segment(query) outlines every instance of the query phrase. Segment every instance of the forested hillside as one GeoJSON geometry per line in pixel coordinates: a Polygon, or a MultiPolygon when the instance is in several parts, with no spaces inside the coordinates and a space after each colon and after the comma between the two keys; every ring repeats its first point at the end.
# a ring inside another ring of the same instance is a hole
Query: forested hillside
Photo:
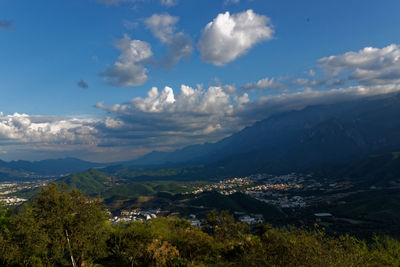
{"type": "Polygon", "coordinates": [[[400,262],[400,243],[388,237],[381,236],[368,241],[363,241],[350,236],[328,236],[317,225],[314,229],[288,228],[274,228],[266,224],[261,224],[251,229],[247,224],[235,222],[232,216],[225,212],[211,212],[204,221],[202,228],[193,227],[186,220],[173,218],[162,218],[146,222],[139,222],[124,224],[110,224],[104,205],[97,199],[88,199],[78,190],[68,191],[66,187],[59,188],[55,183],[43,189],[33,202],[14,214],[0,207],[0,266],[70,266],[74,264],[81,266],[260,266],[349,266],[398,266],[400,262]]]}

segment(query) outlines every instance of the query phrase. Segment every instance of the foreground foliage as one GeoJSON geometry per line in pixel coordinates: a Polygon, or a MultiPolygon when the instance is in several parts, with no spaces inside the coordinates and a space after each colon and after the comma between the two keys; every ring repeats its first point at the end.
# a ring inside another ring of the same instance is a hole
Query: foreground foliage
{"type": "Polygon", "coordinates": [[[204,222],[202,229],[193,227],[184,219],[161,218],[145,223],[138,222],[118,225],[110,225],[105,207],[100,201],[89,199],[78,190],[68,191],[65,186],[60,188],[55,183],[43,189],[41,193],[33,202],[14,214],[0,206],[0,265],[7,266],[70,266],[74,263],[78,266],[400,266],[400,242],[389,237],[376,237],[374,241],[368,243],[348,235],[337,237],[328,236],[317,227],[312,230],[293,228],[274,228],[268,225],[259,225],[253,230],[246,224],[236,222],[228,212],[211,212],[204,222]]]}

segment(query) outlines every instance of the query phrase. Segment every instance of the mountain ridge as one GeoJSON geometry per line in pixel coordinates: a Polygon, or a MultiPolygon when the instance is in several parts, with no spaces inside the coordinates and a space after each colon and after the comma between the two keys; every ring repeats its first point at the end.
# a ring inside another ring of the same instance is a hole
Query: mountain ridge
{"type": "Polygon", "coordinates": [[[268,171],[274,168],[283,171],[296,171],[308,168],[322,163],[339,164],[350,162],[354,162],[372,153],[383,153],[400,150],[400,122],[396,119],[400,114],[400,94],[389,95],[334,104],[309,106],[301,110],[279,113],[259,122],[215,143],[208,143],[201,145],[195,145],[171,152],[153,152],[138,159],[124,164],[131,166],[155,166],[169,165],[184,166],[200,164],[225,166],[226,163],[233,165],[254,165],[253,169],[268,171]],[[282,167],[265,167],[269,165],[274,166],[281,165],[282,167]]]}
{"type": "Polygon", "coordinates": [[[64,158],[33,161],[20,160],[14,161],[4,161],[0,159],[0,175],[7,177],[25,177],[38,175],[41,176],[53,176],[65,175],[69,174],[84,171],[93,168],[103,167],[107,165],[103,163],[96,163],[82,160],[75,158],[69,157],[64,158]]]}

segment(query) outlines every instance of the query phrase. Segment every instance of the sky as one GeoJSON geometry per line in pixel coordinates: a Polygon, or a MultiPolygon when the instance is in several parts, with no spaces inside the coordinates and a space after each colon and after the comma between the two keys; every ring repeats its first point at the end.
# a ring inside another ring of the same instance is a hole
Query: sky
{"type": "Polygon", "coordinates": [[[308,105],[345,101],[367,96],[396,92],[400,90],[400,1],[388,0],[381,3],[367,0],[326,1],[314,0],[295,1],[281,0],[71,0],[0,0],[0,160],[38,160],[51,158],[74,157],[97,162],[108,162],[130,160],[155,150],[170,151],[189,145],[217,141],[277,112],[303,108],[308,105]]]}

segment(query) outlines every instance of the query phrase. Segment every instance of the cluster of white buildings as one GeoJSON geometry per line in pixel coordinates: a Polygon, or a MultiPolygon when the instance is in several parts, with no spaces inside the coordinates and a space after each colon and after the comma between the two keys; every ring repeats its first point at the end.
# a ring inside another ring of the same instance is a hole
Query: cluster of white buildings
{"type": "Polygon", "coordinates": [[[238,221],[248,223],[250,225],[258,224],[259,223],[263,223],[263,216],[260,214],[257,214],[253,215],[246,215],[239,217],[238,221]]]}
{"type": "Polygon", "coordinates": [[[309,184],[313,184],[315,182],[311,179],[311,175],[306,175],[307,183],[304,177],[295,173],[289,173],[291,174],[281,175],[257,174],[242,178],[235,178],[223,180],[216,183],[205,185],[195,189],[189,193],[198,194],[209,191],[215,191],[225,195],[231,195],[237,192],[242,192],[260,201],[283,208],[302,208],[307,206],[306,202],[302,197],[298,196],[290,197],[287,191],[291,190],[295,190],[308,188],[309,184]]]}
{"type": "Polygon", "coordinates": [[[275,199],[271,199],[257,198],[257,200],[282,208],[303,208],[307,206],[307,204],[302,197],[298,196],[294,196],[290,198],[286,196],[285,196],[275,199]]]}
{"type": "Polygon", "coordinates": [[[192,214],[191,215],[190,213],[189,218],[187,218],[187,219],[191,225],[192,226],[197,227],[201,227],[201,221],[198,219],[197,219],[196,215],[192,214]]]}
{"type": "Polygon", "coordinates": [[[121,211],[121,212],[120,216],[116,216],[111,219],[112,224],[113,223],[128,222],[133,222],[140,221],[142,222],[151,220],[157,218],[157,214],[161,211],[159,210],[149,210],[143,211],[139,209],[136,209],[132,211],[127,211],[125,210],[121,211]]]}
{"type": "Polygon", "coordinates": [[[260,201],[277,206],[283,208],[299,208],[306,207],[306,202],[302,197],[298,196],[289,197],[285,192],[289,190],[296,189],[300,189],[304,187],[303,184],[305,180],[302,176],[300,176],[295,173],[290,174],[277,176],[270,176],[262,180],[263,184],[256,185],[251,187],[248,187],[244,193],[260,201]]]}
{"type": "Polygon", "coordinates": [[[47,180],[36,180],[38,181],[34,181],[14,182],[0,182],[0,196],[3,195],[3,196],[11,194],[21,190],[33,189],[34,188],[44,186],[48,184],[50,182],[47,180]]]}
{"type": "Polygon", "coordinates": [[[18,185],[17,183],[0,183],[0,195],[7,195],[13,193],[17,191],[18,185]]]}
{"type": "Polygon", "coordinates": [[[197,188],[191,192],[189,193],[194,194],[198,194],[209,191],[217,191],[222,194],[226,195],[230,195],[235,193],[241,188],[249,185],[253,182],[248,178],[231,178],[233,179],[228,179],[220,181],[217,183],[210,184],[197,188]]]}
{"type": "Polygon", "coordinates": [[[21,204],[27,201],[27,199],[20,198],[16,197],[1,197],[0,200],[4,205],[8,206],[12,206],[21,204]]]}

